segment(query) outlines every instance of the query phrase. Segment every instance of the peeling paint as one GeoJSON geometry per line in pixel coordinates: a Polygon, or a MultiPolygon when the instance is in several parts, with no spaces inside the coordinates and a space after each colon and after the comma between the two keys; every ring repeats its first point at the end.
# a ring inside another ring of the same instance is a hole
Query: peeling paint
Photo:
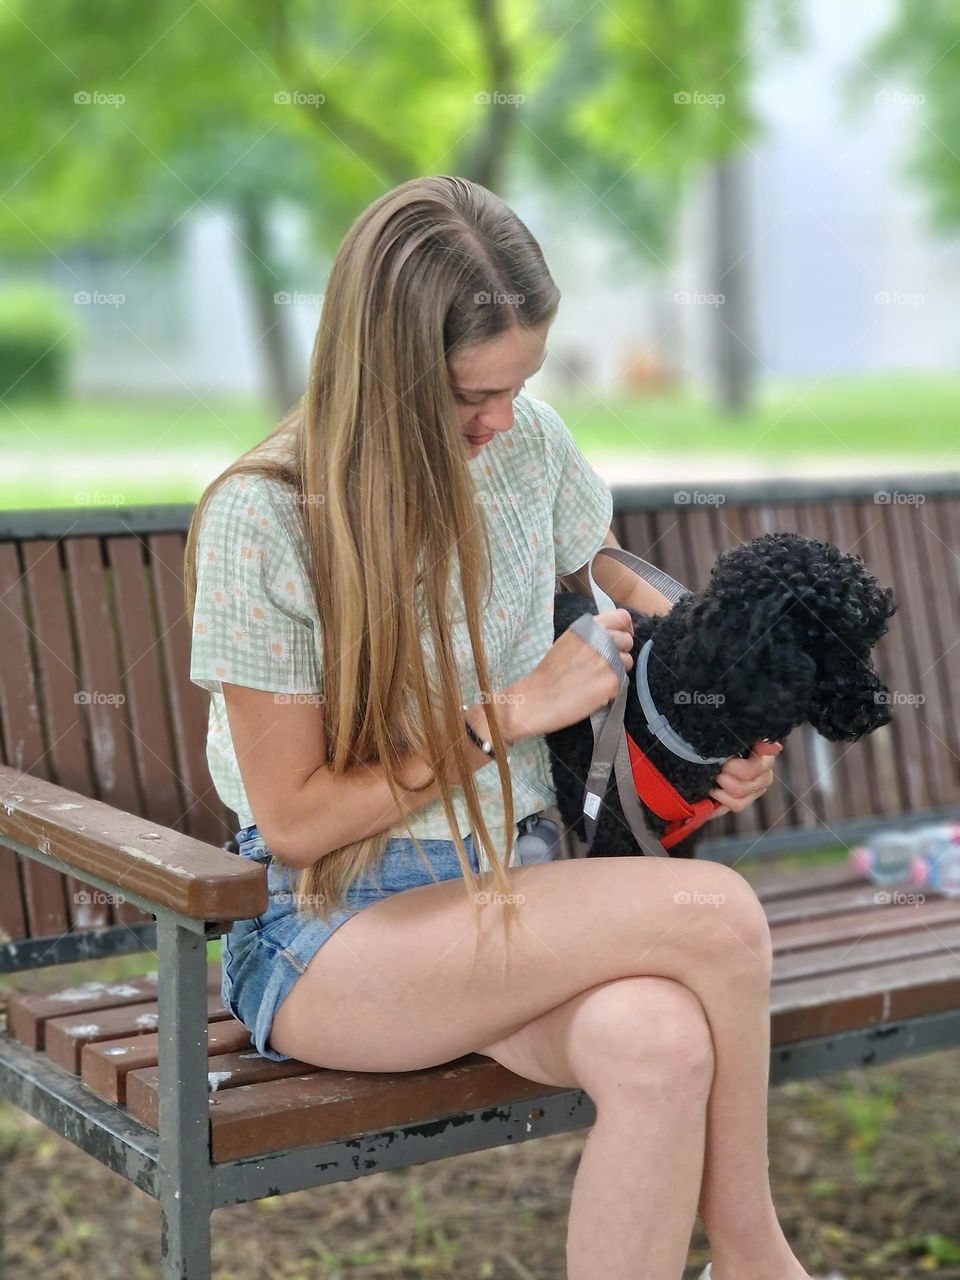
{"type": "Polygon", "coordinates": [[[208,1072],[208,1086],[210,1092],[216,1092],[220,1085],[226,1081],[231,1079],[232,1075],[231,1071],[216,1071],[212,1072],[208,1072]]]}
{"type": "Polygon", "coordinates": [[[104,1050],[105,1055],[110,1056],[118,1056],[127,1054],[130,1050],[128,1048],[120,1047],[115,1047],[104,1050]]]}
{"type": "Polygon", "coordinates": [[[50,846],[49,837],[43,834],[37,843],[37,849],[41,852],[48,855],[50,854],[50,846]]]}
{"type": "Polygon", "coordinates": [[[52,812],[65,811],[83,808],[81,805],[73,803],[63,803],[56,805],[50,806],[50,811],[52,812]]]}
{"type": "Polygon", "coordinates": [[[121,845],[120,850],[158,867],[164,868],[173,874],[188,877],[192,874],[190,870],[167,862],[144,850],[140,849],[135,846],[121,845]]]}
{"type": "Polygon", "coordinates": [[[131,997],[143,994],[138,987],[135,987],[128,984],[117,984],[106,987],[106,993],[112,996],[127,997],[131,997]]]}
{"type": "Polygon", "coordinates": [[[135,1025],[143,1029],[153,1030],[157,1029],[158,1023],[158,1014],[154,1013],[145,1013],[138,1016],[135,1020],[135,1025]]]}
{"type": "Polygon", "coordinates": [[[74,1038],[78,1038],[84,1036],[91,1036],[99,1032],[100,1028],[100,1024],[85,1024],[67,1028],[66,1029],[67,1034],[74,1038]]]}

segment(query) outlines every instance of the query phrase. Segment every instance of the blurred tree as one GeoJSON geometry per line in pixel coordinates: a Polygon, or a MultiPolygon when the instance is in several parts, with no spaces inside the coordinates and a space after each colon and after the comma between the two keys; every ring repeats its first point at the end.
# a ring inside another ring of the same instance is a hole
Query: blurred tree
{"type": "MultiPolygon", "coordinates": [[[[293,203],[308,214],[313,249],[331,254],[358,211],[389,188],[420,173],[458,173],[502,191],[517,164],[557,196],[586,202],[637,259],[661,261],[670,246],[681,188],[693,173],[740,148],[755,129],[745,94],[758,41],[753,32],[773,15],[775,28],[792,6],[787,0],[671,0],[613,0],[587,8],[577,0],[473,0],[456,10],[448,0],[418,0],[418,6],[369,0],[334,7],[303,0],[162,0],[134,9],[124,0],[61,0],[43,7],[12,0],[0,7],[0,60],[10,103],[0,119],[5,192],[0,199],[0,223],[9,252],[40,257],[79,245],[139,259],[172,233],[192,210],[211,205],[231,209],[252,292],[268,387],[280,413],[303,393],[303,372],[293,369],[274,293],[304,286],[270,240],[268,214],[279,200],[293,203]]],[[[730,372],[743,394],[742,360],[730,372]]]]}

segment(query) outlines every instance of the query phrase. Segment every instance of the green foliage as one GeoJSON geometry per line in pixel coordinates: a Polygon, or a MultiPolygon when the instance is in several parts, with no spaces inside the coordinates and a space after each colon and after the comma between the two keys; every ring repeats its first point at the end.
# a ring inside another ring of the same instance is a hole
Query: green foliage
{"type": "Polygon", "coordinates": [[[43,256],[53,246],[100,243],[116,250],[167,234],[191,208],[278,197],[308,210],[316,249],[332,250],[359,210],[393,185],[424,172],[462,173],[500,190],[515,159],[550,183],[552,195],[587,202],[641,257],[657,255],[670,231],[679,185],[703,164],[749,138],[753,127],[745,92],[755,53],[754,24],[780,34],[784,0],[739,0],[719,7],[706,0],[617,0],[590,8],[571,0],[502,0],[501,4],[452,7],[447,0],[420,0],[416,8],[373,0],[320,8],[310,0],[224,0],[187,7],[165,0],[132,11],[119,0],[93,5],[77,0],[39,6],[15,0],[0,9],[0,53],[10,106],[0,119],[0,148],[9,172],[0,225],[19,254],[43,256]],[[724,95],[722,106],[675,102],[680,92],[724,95]]]}
{"type": "Polygon", "coordinates": [[[949,232],[960,224],[960,166],[957,155],[957,139],[960,135],[960,8],[951,0],[898,0],[895,19],[889,28],[864,52],[864,65],[851,80],[855,88],[871,87],[874,92],[880,87],[876,76],[886,73],[899,75],[909,81],[909,92],[923,95],[923,101],[917,105],[920,123],[907,172],[921,182],[930,192],[932,222],[938,229],[949,232]]]}
{"type": "Polygon", "coordinates": [[[62,397],[65,391],[69,355],[72,347],[71,320],[54,291],[38,286],[20,286],[0,292],[0,396],[19,400],[38,399],[49,400],[62,397]]]}

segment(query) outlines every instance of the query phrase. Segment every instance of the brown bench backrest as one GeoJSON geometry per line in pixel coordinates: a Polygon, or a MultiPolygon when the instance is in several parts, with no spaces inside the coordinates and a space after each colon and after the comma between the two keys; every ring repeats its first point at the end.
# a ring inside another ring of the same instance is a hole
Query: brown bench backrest
{"type": "MultiPolygon", "coordinates": [[[[209,695],[189,681],[189,632],[183,608],[182,567],[189,507],[159,512],[125,511],[117,515],[64,512],[7,514],[0,530],[0,746],[3,763],[206,841],[222,846],[235,831],[209,780],[204,756],[209,695]]],[[[9,938],[45,937],[70,930],[151,919],[130,903],[113,903],[103,894],[36,862],[0,848],[0,926],[9,938]]]]}
{"type": "MultiPolygon", "coordinates": [[[[208,697],[188,679],[190,638],[182,601],[182,565],[189,506],[98,513],[30,512],[0,516],[0,758],[2,762],[219,846],[232,839],[234,817],[220,804],[207,774],[205,748],[208,697]]],[[[617,489],[614,528],[621,543],[695,588],[705,581],[717,552],[768,529],[796,530],[860,552],[871,570],[895,587],[900,609],[879,649],[878,666],[898,700],[893,724],[857,744],[830,744],[805,732],[793,734],[777,768],[782,781],[744,815],[720,819],[715,830],[749,847],[764,829],[818,836],[875,815],[935,813],[960,807],[960,556],[960,487],[955,476],[917,503],[875,501],[873,485],[851,486],[820,499],[803,483],[725,487],[723,504],[675,500],[672,488],[617,489]]],[[[50,869],[0,848],[0,927],[9,938],[44,937],[69,930],[147,919],[130,904],[113,905],[50,869]]]]}

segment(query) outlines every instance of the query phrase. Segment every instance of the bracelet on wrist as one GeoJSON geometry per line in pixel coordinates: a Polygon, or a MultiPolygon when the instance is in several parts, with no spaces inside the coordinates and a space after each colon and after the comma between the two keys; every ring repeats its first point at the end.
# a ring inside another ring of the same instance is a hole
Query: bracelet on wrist
{"type": "MultiPolygon", "coordinates": [[[[496,754],[491,741],[481,739],[468,720],[464,717],[464,722],[467,733],[472,742],[491,759],[496,759],[496,754]]],[[[470,709],[469,704],[462,704],[461,711],[466,712],[470,709]]],[[[509,763],[510,756],[508,751],[506,758],[509,763]]]]}

